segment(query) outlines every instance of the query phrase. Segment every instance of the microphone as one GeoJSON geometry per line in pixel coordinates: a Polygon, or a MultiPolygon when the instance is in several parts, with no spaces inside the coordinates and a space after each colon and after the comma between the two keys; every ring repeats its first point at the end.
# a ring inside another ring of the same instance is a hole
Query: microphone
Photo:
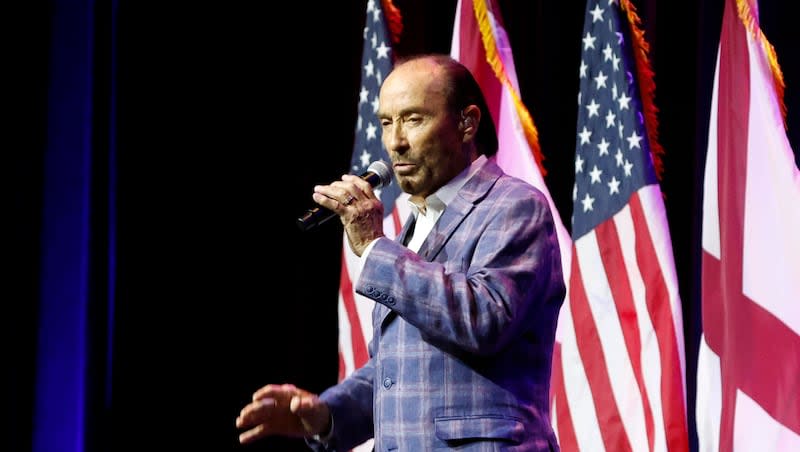
{"type": "MultiPolygon", "coordinates": [[[[386,186],[391,182],[392,174],[391,166],[384,161],[378,160],[371,163],[366,171],[359,176],[368,182],[374,188],[378,188],[386,186]]],[[[322,224],[335,216],[336,213],[321,206],[318,206],[308,210],[300,217],[295,221],[301,230],[306,231],[322,224]]]]}

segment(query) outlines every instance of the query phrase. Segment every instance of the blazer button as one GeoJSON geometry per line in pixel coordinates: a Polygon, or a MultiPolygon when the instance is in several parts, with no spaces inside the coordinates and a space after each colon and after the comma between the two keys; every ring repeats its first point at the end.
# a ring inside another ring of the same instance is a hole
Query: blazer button
{"type": "Polygon", "coordinates": [[[395,299],[391,296],[389,296],[386,301],[390,305],[394,305],[395,303],[395,299]]]}
{"type": "Polygon", "coordinates": [[[386,377],[383,381],[383,385],[385,389],[389,389],[392,385],[393,383],[391,379],[392,378],[386,377]]]}

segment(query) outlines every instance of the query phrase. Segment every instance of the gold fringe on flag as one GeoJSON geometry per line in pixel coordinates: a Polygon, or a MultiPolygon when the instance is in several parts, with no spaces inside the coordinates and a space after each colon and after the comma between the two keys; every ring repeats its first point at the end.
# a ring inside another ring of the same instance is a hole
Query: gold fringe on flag
{"type": "Polygon", "coordinates": [[[649,59],[649,45],[644,36],[644,31],[641,27],[641,20],[630,0],[620,0],[620,7],[627,17],[630,26],[633,46],[632,51],[635,60],[637,76],[643,108],[651,155],[656,175],[660,182],[663,171],[663,163],[661,157],[665,153],[658,140],[658,110],[654,102],[655,90],[654,74],[649,59]]]}
{"type": "Polygon", "coordinates": [[[774,84],[784,123],[784,128],[787,128],[786,117],[787,111],[784,99],[785,84],[782,72],[777,57],[777,53],[760,28],[757,15],[758,11],[756,2],[751,5],[751,1],[754,2],[757,0],[736,0],[738,16],[752,37],[761,44],[769,63],[771,70],[774,84]]]}
{"type": "Polygon", "coordinates": [[[488,16],[488,10],[485,0],[473,0],[473,7],[476,19],[479,26],[486,55],[487,61],[492,68],[497,78],[508,90],[512,96],[517,113],[524,131],[525,136],[542,176],[547,175],[542,163],[543,159],[538,140],[538,132],[532,118],[506,73],[503,63],[498,55],[497,46],[488,16]]]}
{"type": "Polygon", "coordinates": [[[399,9],[393,4],[392,0],[381,0],[383,10],[390,33],[392,42],[396,45],[400,40],[403,26],[402,21],[402,17],[399,9]]]}

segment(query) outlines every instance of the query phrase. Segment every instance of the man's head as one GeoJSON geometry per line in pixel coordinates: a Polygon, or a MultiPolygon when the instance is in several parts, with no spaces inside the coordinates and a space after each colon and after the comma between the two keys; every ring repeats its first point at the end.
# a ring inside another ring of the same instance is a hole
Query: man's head
{"type": "Polygon", "coordinates": [[[479,86],[467,68],[446,55],[426,55],[399,62],[383,83],[380,93],[378,116],[382,125],[382,140],[392,160],[396,177],[401,188],[420,201],[437,190],[462,171],[480,154],[493,155],[497,150],[497,140],[495,128],[479,86]]]}

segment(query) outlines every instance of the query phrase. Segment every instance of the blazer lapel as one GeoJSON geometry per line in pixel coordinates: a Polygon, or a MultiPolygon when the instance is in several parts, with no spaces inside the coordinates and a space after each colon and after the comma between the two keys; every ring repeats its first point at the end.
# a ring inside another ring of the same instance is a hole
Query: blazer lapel
{"type": "MultiPolygon", "coordinates": [[[[427,261],[432,261],[441,250],[458,226],[474,208],[475,205],[483,199],[494,184],[503,173],[494,160],[490,159],[484,166],[471,177],[459,191],[457,196],[447,206],[417,253],[427,261]]],[[[387,322],[396,317],[393,311],[378,302],[373,309],[373,322],[374,334],[380,334],[383,327],[387,322]]],[[[398,243],[406,244],[415,224],[414,215],[410,214],[396,239],[398,243]]]]}
{"type": "Polygon", "coordinates": [[[487,194],[501,174],[500,169],[493,160],[488,160],[484,166],[471,177],[459,191],[456,197],[449,203],[420,248],[418,254],[428,261],[433,261],[459,225],[474,208],[487,194]]]}

